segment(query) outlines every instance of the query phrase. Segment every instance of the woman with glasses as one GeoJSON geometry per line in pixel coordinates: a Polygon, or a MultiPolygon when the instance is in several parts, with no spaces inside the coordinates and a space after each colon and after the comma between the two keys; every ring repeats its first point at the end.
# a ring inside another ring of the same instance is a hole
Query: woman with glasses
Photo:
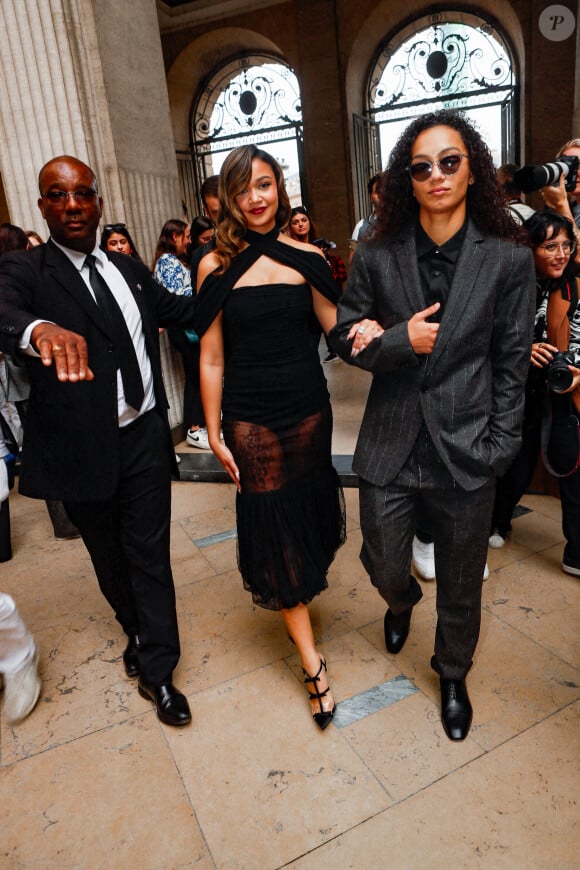
{"type": "Polygon", "coordinates": [[[517,452],[523,411],[523,393],[533,320],[533,267],[531,253],[520,241],[522,234],[504,207],[491,154],[475,127],[460,113],[444,110],[419,116],[403,131],[393,149],[381,185],[375,232],[354,254],[345,293],[339,302],[337,326],[329,338],[340,357],[372,373],[373,378],[353,461],[358,476],[363,565],[388,607],[384,620],[385,647],[391,655],[401,652],[409,635],[412,613],[422,596],[421,584],[411,573],[412,541],[418,522],[433,535],[437,582],[437,621],[431,666],[440,677],[442,727],[451,741],[467,737],[473,716],[466,685],[480,631],[481,598],[496,474],[504,472],[517,452]]]}
{"type": "Polygon", "coordinates": [[[121,253],[131,256],[140,262],[142,262],[127,228],[124,223],[117,223],[105,225],[101,237],[100,248],[105,251],[109,251],[121,253]]]}
{"type": "Polygon", "coordinates": [[[536,271],[536,315],[529,373],[526,384],[526,398],[522,448],[506,475],[498,479],[489,544],[491,548],[501,548],[510,529],[513,511],[529,485],[542,445],[542,428],[544,424],[544,460],[550,472],[567,475],[558,479],[562,504],[563,528],[566,541],[562,567],[565,572],[580,576],[580,475],[575,468],[579,458],[580,378],[580,308],[578,301],[578,280],[569,274],[569,264],[576,247],[572,222],[555,211],[544,210],[535,213],[524,225],[528,232],[536,271]],[[568,352],[569,360],[556,358],[556,371],[552,365],[558,352],[568,352]]]}

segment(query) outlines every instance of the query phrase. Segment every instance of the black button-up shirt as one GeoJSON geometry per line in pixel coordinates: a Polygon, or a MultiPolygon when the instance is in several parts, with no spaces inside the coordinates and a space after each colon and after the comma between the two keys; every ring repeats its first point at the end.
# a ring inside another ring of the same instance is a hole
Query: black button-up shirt
{"type": "Polygon", "coordinates": [[[463,244],[467,227],[467,218],[461,229],[442,245],[436,245],[426,233],[417,219],[416,228],[416,246],[420,279],[426,307],[439,302],[441,306],[438,312],[428,319],[432,322],[440,322],[442,317],[449,294],[455,270],[457,260],[463,244]]]}

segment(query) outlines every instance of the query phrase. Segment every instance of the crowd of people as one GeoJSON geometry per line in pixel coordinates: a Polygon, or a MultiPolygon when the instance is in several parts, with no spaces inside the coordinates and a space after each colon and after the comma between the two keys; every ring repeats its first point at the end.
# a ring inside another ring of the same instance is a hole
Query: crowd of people
{"type": "MultiPolygon", "coordinates": [[[[52,159],[39,171],[39,207],[50,234],[48,243],[10,225],[0,230],[0,381],[2,388],[0,455],[0,557],[11,558],[8,496],[21,446],[20,492],[58,507],[73,534],[80,534],[91,557],[99,585],[126,636],[124,668],[165,724],[182,727],[192,720],[187,699],[172,683],[180,645],[169,545],[170,485],[177,472],[160,364],[159,333],[164,330],[184,362],[184,436],[191,447],[213,451],[236,487],[238,561],[243,583],[257,606],[278,612],[299,654],[314,721],[324,730],[336,711],[326,660],[316,645],[307,605],[328,586],[327,572],[345,537],[344,499],[331,456],[332,412],[322,364],[338,358],[371,372],[372,382],[353,460],[359,483],[363,566],[386,605],[384,633],[387,652],[399,654],[410,632],[412,612],[423,595],[418,579],[437,579],[437,622],[431,666],[440,679],[442,726],[451,741],[467,737],[473,717],[466,681],[478,640],[488,547],[504,546],[514,509],[528,486],[540,454],[560,486],[565,543],[562,570],[580,577],[580,422],[580,317],[577,242],[580,208],[562,175],[557,186],[541,190],[546,207],[536,213],[523,203],[514,164],[496,170],[482,136],[464,116],[446,110],[420,116],[402,132],[385,170],[369,180],[370,212],[353,230],[349,271],[303,205],[291,209],[279,164],[256,146],[237,147],[201,188],[204,216],[165,221],[150,269],[142,260],[125,223],[107,224],[98,235],[103,206],[93,169],[66,154],[52,159]],[[318,344],[324,332],[328,352],[322,360],[318,344]]],[[[9,595],[0,595],[0,668],[5,684],[4,716],[13,724],[28,715],[39,697],[38,650],[9,595]]],[[[560,153],[580,157],[580,140],[571,140],[560,153]]]]}

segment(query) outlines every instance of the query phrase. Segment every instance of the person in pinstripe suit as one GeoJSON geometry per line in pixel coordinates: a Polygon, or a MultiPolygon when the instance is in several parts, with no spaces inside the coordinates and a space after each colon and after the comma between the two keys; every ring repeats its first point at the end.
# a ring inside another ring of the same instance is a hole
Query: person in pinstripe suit
{"type": "Polygon", "coordinates": [[[408,637],[412,610],[422,596],[421,586],[410,573],[412,540],[419,514],[427,520],[434,536],[437,585],[437,623],[432,667],[440,677],[442,723],[450,740],[464,740],[472,723],[472,710],[465,682],[478,640],[481,615],[481,593],[496,475],[505,472],[520,445],[525,381],[530,352],[534,309],[534,272],[532,256],[521,232],[503,206],[490,153],[476,129],[461,115],[445,110],[421,116],[407,127],[392,152],[383,185],[374,236],[357,247],[331,339],[341,358],[374,374],[352,466],[360,478],[360,510],[363,541],[361,560],[388,607],[385,617],[385,639],[388,652],[399,653],[408,637]]]}

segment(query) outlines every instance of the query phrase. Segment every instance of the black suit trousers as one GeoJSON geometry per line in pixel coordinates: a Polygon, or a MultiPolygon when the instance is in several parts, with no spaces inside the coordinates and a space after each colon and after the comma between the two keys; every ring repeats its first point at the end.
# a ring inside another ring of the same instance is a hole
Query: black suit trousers
{"type": "Polygon", "coordinates": [[[427,432],[423,429],[406,464],[394,480],[385,486],[377,486],[361,479],[359,493],[363,543],[361,559],[374,585],[394,613],[399,613],[416,604],[422,596],[421,584],[411,575],[412,541],[419,517],[434,537],[437,584],[437,622],[433,668],[446,679],[463,679],[469,670],[479,636],[481,617],[481,595],[495,485],[491,475],[489,483],[473,491],[467,491],[458,486],[444,466],[427,432]]]}
{"type": "Polygon", "coordinates": [[[91,557],[101,591],[113,609],[116,617],[127,634],[138,634],[140,639],[139,662],[140,675],[147,684],[156,685],[169,682],[179,658],[180,650],[173,581],[170,562],[171,472],[171,458],[168,454],[164,421],[154,409],[119,431],[119,472],[117,489],[110,499],[99,501],[67,501],[65,505],[67,512],[79,530],[91,557]]]}

